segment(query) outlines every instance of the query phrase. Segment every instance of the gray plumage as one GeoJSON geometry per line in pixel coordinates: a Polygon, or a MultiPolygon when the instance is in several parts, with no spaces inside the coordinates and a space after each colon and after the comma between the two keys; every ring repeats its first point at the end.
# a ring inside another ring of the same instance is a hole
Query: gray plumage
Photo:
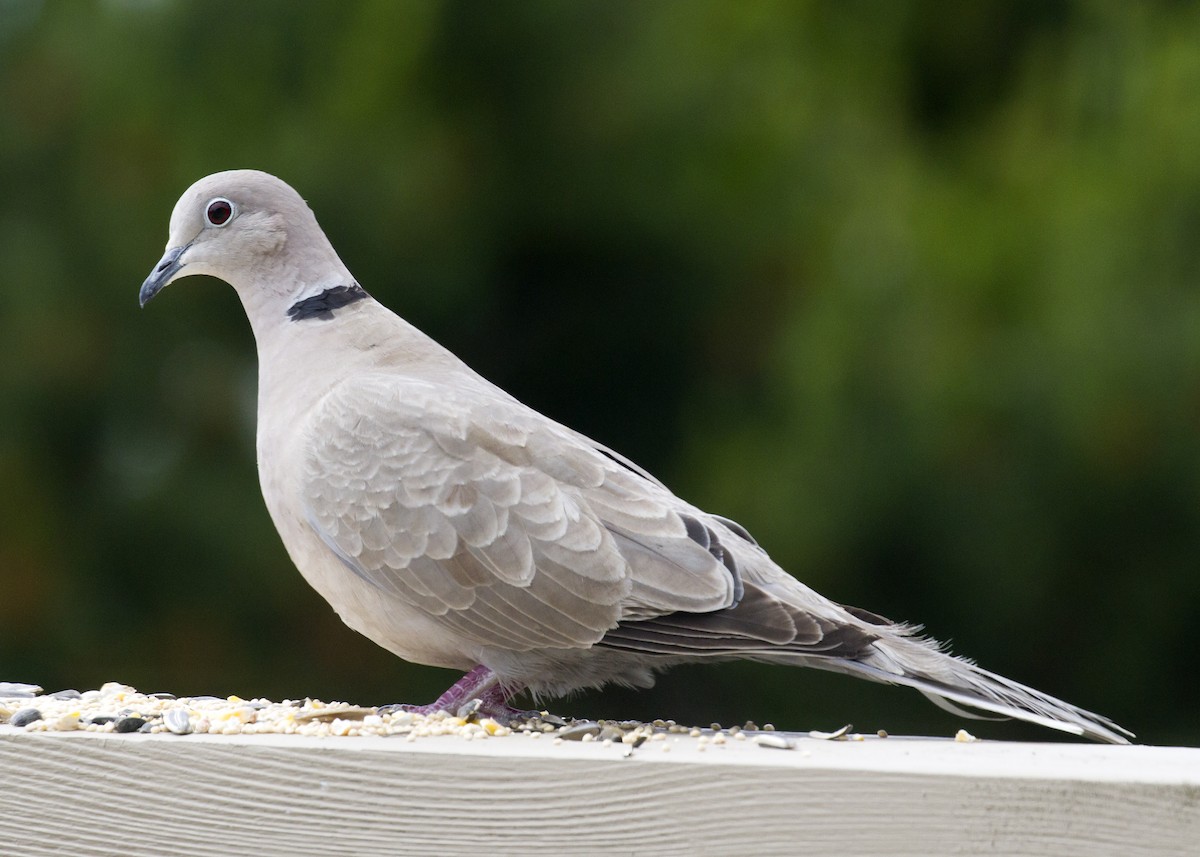
{"type": "Polygon", "coordinates": [[[522,689],[551,696],[610,682],[646,687],[656,671],[681,662],[738,658],[819,668],[915,688],[961,714],[961,706],[1019,718],[1099,740],[1125,743],[1128,733],[1110,721],[952,657],[910,627],[831,602],[782,571],[738,524],[692,506],[624,458],[518,402],[366,294],[338,258],[304,201],[282,181],[261,172],[242,170],[210,175],[187,190],[172,213],[167,253],[140,290],[143,304],[176,277],[207,273],[236,288],[255,334],[259,355],[258,466],[266,504],[295,565],[350,626],[406,660],[468,671],[501,702],[522,689]]]}

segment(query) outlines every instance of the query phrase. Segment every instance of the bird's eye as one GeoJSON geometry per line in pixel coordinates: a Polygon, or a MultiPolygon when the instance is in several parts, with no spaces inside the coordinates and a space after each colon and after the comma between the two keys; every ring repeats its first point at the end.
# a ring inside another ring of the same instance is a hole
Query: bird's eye
{"type": "Polygon", "coordinates": [[[233,205],[229,200],[222,198],[216,198],[209,202],[206,209],[206,218],[209,224],[218,227],[223,226],[229,222],[233,214],[233,205]]]}

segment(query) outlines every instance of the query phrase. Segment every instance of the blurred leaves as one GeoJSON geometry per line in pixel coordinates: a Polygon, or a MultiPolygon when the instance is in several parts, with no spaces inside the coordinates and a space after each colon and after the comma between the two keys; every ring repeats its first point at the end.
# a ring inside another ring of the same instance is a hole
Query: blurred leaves
{"type": "MultiPolygon", "coordinates": [[[[1115,717],[1149,741],[1198,741],[1192,617],[1200,601],[1200,104],[1200,12],[1185,3],[593,2],[101,2],[71,5],[2,0],[0,17],[0,269],[5,299],[0,314],[0,671],[6,679],[85,687],[114,677],[151,690],[421,700],[451,677],[404,665],[347,630],[291,568],[259,499],[254,468],[254,352],[248,327],[230,289],[187,279],[140,313],[135,290],[160,254],[173,201],[198,176],[253,165],[296,185],[367,289],[533,406],[633,456],[694,502],[741,520],[786,568],[831,597],[927,625],[986,666],[1115,717]]],[[[595,693],[556,708],[701,721],[754,718],[796,727],[837,725],[855,711],[858,725],[950,733],[955,723],[910,693],[759,666],[677,670],[651,694],[595,693]]]]}

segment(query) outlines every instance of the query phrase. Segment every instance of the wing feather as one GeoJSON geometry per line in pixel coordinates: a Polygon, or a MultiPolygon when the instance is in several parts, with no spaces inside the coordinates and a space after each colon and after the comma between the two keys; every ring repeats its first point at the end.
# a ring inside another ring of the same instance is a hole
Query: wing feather
{"type": "Polygon", "coordinates": [[[358,377],[327,395],[311,419],[301,484],[309,524],[352,572],[381,591],[435,616],[445,628],[479,645],[519,650],[593,645],[624,621],[685,611],[712,612],[732,605],[740,586],[735,567],[715,554],[707,536],[697,541],[695,522],[668,490],[586,440],[508,398],[382,373],[358,377]]]}

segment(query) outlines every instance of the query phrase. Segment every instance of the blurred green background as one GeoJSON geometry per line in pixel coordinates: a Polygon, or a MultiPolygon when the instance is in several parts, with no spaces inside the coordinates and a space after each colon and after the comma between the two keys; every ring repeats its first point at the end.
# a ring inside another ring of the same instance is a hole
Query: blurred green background
{"type": "MultiPolygon", "coordinates": [[[[194,179],[223,168],[256,167],[282,176],[308,199],[341,255],[366,289],[529,404],[630,455],[695,503],[743,522],[783,566],[829,597],[914,622],[989,668],[1111,716],[1149,742],[1200,743],[1200,430],[1200,8],[1181,3],[943,2],[155,2],[0,3],[0,678],[82,689],[116,678],[147,691],[336,698],[365,703],[430,700],[456,676],[403,663],[348,630],[292,569],[260,500],[254,457],[255,344],[233,290],[213,281],[183,280],[141,312],[136,290],[162,252],[173,202],[194,179]]],[[[788,668],[732,665],[676,669],[651,692],[593,692],[552,706],[564,714],[837,727],[948,735],[961,725],[988,737],[1054,738],[1033,726],[961,722],[908,691],[788,668]]]]}

